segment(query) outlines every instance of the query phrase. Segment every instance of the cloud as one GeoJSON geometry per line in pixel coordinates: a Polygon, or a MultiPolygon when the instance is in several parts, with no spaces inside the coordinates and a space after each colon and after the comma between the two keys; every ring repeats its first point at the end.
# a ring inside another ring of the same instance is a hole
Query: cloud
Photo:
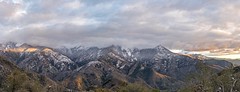
{"type": "Polygon", "coordinates": [[[121,45],[127,47],[141,47],[139,48],[152,47],[161,44],[169,48],[180,49],[202,49],[213,48],[234,47],[238,47],[240,31],[239,19],[240,13],[240,1],[236,0],[229,1],[221,0],[149,0],[103,0],[47,0],[49,1],[38,0],[10,2],[4,0],[0,2],[0,15],[2,16],[0,19],[0,29],[2,33],[0,36],[1,42],[8,41],[25,42],[33,44],[47,45],[52,47],[65,45],[66,46],[80,45],[91,46],[105,46],[113,44],[121,45]]]}

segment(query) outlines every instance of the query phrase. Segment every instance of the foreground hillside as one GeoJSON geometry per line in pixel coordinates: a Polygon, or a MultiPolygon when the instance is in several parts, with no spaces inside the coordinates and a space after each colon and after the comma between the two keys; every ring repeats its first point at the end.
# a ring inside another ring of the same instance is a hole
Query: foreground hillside
{"type": "Polygon", "coordinates": [[[0,58],[0,91],[3,92],[27,92],[25,91],[34,92],[44,92],[48,91],[55,92],[64,91],[63,86],[61,86],[57,83],[53,81],[45,76],[34,73],[27,72],[19,68],[15,65],[5,59],[1,57],[0,58]]]}
{"type": "Polygon", "coordinates": [[[52,48],[41,46],[34,46],[27,44],[23,44],[18,46],[14,43],[9,43],[5,44],[0,44],[0,55],[6,57],[10,61],[16,64],[20,68],[25,70],[34,72],[41,75],[46,76],[55,82],[60,83],[64,86],[65,91],[88,91],[95,90],[121,91],[133,89],[139,90],[141,87],[142,91],[139,92],[147,92],[142,90],[154,91],[161,90],[172,91],[176,91],[189,85],[188,78],[192,78],[190,76],[195,75],[202,71],[203,67],[210,68],[207,70],[211,70],[213,74],[217,73],[222,70],[232,67],[232,64],[228,62],[223,60],[207,59],[200,59],[196,57],[183,55],[174,53],[162,46],[158,46],[154,48],[140,49],[135,48],[135,49],[122,48],[121,46],[111,46],[103,48],[93,47],[86,48],[82,47],[66,48],[52,48]]]}
{"type": "Polygon", "coordinates": [[[217,73],[213,71],[208,67],[201,66],[201,72],[200,72],[197,74],[190,76],[189,77],[188,81],[188,85],[184,87],[179,90],[181,92],[216,92],[240,92],[240,66],[229,68],[231,69],[225,69],[220,72],[217,73]]]}

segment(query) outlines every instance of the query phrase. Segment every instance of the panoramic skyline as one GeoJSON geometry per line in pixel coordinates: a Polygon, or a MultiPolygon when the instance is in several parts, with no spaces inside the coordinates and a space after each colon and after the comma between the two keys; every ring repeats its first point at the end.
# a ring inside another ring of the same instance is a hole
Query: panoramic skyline
{"type": "Polygon", "coordinates": [[[240,92],[240,0],[0,0],[0,92],[240,92]]]}
{"type": "Polygon", "coordinates": [[[48,2],[44,2],[43,0],[0,0],[0,33],[0,42],[14,41],[14,42],[35,44],[54,47],[55,46],[72,46],[76,45],[93,46],[97,46],[101,47],[111,45],[113,44],[128,47],[137,47],[141,48],[154,47],[160,44],[168,48],[175,49],[198,49],[219,48],[230,47],[235,48],[239,47],[240,37],[240,19],[237,17],[240,16],[240,0],[130,0],[132,1],[126,0],[48,0],[48,2]]]}

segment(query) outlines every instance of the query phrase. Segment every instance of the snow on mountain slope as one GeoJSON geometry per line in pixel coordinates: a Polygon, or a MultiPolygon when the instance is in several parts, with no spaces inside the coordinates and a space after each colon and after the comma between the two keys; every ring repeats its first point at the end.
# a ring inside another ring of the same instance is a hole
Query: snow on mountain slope
{"type": "Polygon", "coordinates": [[[41,74],[48,75],[52,77],[56,74],[63,71],[70,71],[76,68],[76,64],[70,59],[66,56],[54,51],[50,48],[39,46],[33,46],[25,44],[22,45],[14,48],[6,48],[2,50],[0,50],[0,55],[6,57],[8,57],[8,59],[16,63],[19,67],[34,71],[41,74]]]}
{"type": "MultiPolygon", "coordinates": [[[[70,48],[65,48],[67,47],[53,49],[48,47],[40,46],[33,46],[26,44],[19,46],[6,46],[12,48],[6,48],[2,46],[4,49],[0,50],[0,55],[6,57],[15,63],[20,67],[26,69],[45,75],[55,80],[62,81],[67,81],[72,79],[74,80],[77,76],[81,76],[86,83],[85,87],[100,86],[105,86],[109,87],[112,85],[117,85],[119,81],[127,82],[131,80],[131,82],[137,81],[141,81],[152,87],[163,89],[174,89],[169,85],[175,85],[176,89],[181,86],[181,82],[190,74],[197,71],[197,63],[205,63],[214,66],[218,64],[215,60],[211,60],[210,62],[196,58],[190,56],[174,53],[170,51],[164,47],[160,45],[154,48],[139,49],[137,48],[131,49],[127,48],[123,48],[120,46],[114,45],[102,48],[95,47],[91,47],[87,48],[81,46],[70,48]]],[[[230,65],[224,61],[220,62],[225,65],[219,67],[224,67],[230,65]]],[[[70,85],[74,85],[70,82],[66,82],[70,85]]]]}

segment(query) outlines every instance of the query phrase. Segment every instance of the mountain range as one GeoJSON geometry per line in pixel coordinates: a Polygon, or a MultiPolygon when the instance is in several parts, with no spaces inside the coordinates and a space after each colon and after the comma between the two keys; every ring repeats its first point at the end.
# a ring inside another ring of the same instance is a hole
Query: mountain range
{"type": "Polygon", "coordinates": [[[117,45],[113,45],[106,47],[101,48],[97,47],[88,47],[78,46],[71,48],[54,48],[43,46],[38,46],[26,44],[19,45],[13,42],[6,43],[0,44],[0,54],[1,58],[0,69],[1,75],[0,77],[3,84],[1,84],[1,88],[4,88],[4,83],[7,83],[7,81],[3,81],[15,71],[21,71],[20,74],[26,74],[25,77],[29,78],[29,82],[35,81],[39,82],[40,87],[45,87],[43,92],[47,90],[47,86],[53,86],[59,90],[51,90],[56,92],[63,91],[93,91],[100,88],[107,89],[114,91],[118,91],[123,87],[127,85],[136,83],[141,85],[150,89],[155,89],[169,91],[177,91],[181,88],[185,87],[188,83],[187,79],[189,76],[197,74],[202,71],[202,66],[206,67],[216,73],[218,73],[225,69],[233,68],[233,64],[225,60],[220,60],[209,58],[199,55],[185,55],[172,52],[166,48],[160,45],[153,48],[138,49],[138,48],[131,49],[127,48],[123,48],[117,45]],[[48,80],[46,83],[41,83],[41,82],[38,76],[45,77],[40,79],[48,80]],[[36,78],[28,75],[37,76],[36,78]]]}

